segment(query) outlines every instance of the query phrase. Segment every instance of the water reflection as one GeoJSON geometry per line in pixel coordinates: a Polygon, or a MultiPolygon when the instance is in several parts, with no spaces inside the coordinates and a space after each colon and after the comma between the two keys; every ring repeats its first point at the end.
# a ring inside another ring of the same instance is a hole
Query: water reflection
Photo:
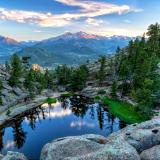
{"type": "Polygon", "coordinates": [[[70,123],[70,127],[75,128],[73,127],[78,127],[76,128],[81,129],[82,126],[87,126],[89,128],[94,128],[95,126],[95,124],[94,123],[90,123],[83,120],[78,120],[80,121],[73,121],[70,123]]]}
{"type": "Polygon", "coordinates": [[[52,118],[52,119],[60,117],[61,118],[65,116],[68,116],[72,114],[72,111],[68,108],[67,107],[64,109],[61,108],[61,104],[62,103],[58,102],[55,104],[51,104],[53,105],[47,104],[42,105],[42,108],[46,108],[46,110],[44,114],[44,116],[48,118],[52,118]]]}
{"type": "Polygon", "coordinates": [[[91,133],[100,134],[106,136],[113,132],[118,130],[121,128],[125,127],[126,124],[118,120],[119,119],[108,113],[107,109],[97,103],[93,103],[85,97],[72,97],[69,99],[61,99],[55,104],[51,105],[45,104],[36,108],[37,109],[32,109],[16,117],[11,121],[7,122],[4,126],[0,126],[0,149],[4,154],[9,150],[19,151],[23,151],[29,157],[39,158],[40,151],[43,145],[49,141],[62,136],[78,135],[91,133]],[[29,146],[39,143],[39,147],[36,146],[36,151],[32,151],[32,147],[29,146]]]}
{"type": "Polygon", "coordinates": [[[13,135],[15,144],[18,149],[22,147],[25,142],[27,132],[24,131],[22,127],[22,124],[21,124],[23,120],[24,119],[19,119],[19,120],[14,122],[12,126],[13,130],[13,135]]]}
{"type": "Polygon", "coordinates": [[[3,145],[3,141],[4,129],[1,129],[0,132],[0,150],[2,150],[4,143],[3,145]]]}

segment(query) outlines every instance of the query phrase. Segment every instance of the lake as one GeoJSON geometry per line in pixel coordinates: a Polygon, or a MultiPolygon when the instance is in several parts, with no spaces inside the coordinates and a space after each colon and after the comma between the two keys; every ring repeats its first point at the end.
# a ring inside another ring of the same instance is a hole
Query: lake
{"type": "Polygon", "coordinates": [[[7,122],[4,126],[0,126],[0,149],[3,154],[10,150],[12,151],[16,151],[24,153],[28,159],[33,160],[38,160],[40,156],[41,148],[47,143],[57,138],[68,136],[72,136],[86,134],[98,134],[106,136],[126,126],[126,124],[115,117],[108,112],[107,108],[86,98],[86,97],[75,96],[68,98],[60,98],[57,103],[52,105],[44,104],[34,109],[32,109],[16,117],[11,121],[7,122]]]}

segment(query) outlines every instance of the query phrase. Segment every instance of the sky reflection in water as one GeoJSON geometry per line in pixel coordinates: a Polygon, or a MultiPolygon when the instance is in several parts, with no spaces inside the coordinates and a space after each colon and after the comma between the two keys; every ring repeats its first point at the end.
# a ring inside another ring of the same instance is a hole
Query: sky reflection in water
{"type": "Polygon", "coordinates": [[[100,134],[106,136],[115,131],[116,131],[125,126],[125,124],[119,121],[119,119],[114,117],[110,114],[109,114],[105,108],[98,104],[91,104],[84,98],[79,98],[73,97],[75,98],[67,99],[63,100],[63,102],[57,102],[56,104],[52,105],[45,104],[35,109],[29,111],[23,115],[19,116],[13,121],[8,123],[0,129],[0,146],[1,152],[5,154],[8,150],[17,151],[24,153],[28,158],[32,160],[39,159],[41,149],[42,149],[43,145],[54,139],[66,136],[70,136],[86,134],[92,133],[95,134],[100,134]]]}

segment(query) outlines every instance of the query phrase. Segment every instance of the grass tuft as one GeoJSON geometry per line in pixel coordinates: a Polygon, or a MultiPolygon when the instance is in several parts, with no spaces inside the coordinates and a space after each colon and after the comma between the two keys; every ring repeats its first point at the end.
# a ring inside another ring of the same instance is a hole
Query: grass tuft
{"type": "Polygon", "coordinates": [[[58,99],[49,97],[43,102],[45,103],[52,104],[57,102],[57,100],[58,99]]]}
{"type": "Polygon", "coordinates": [[[63,93],[62,92],[61,97],[70,97],[75,95],[75,93],[70,92],[68,93],[63,93]]]}
{"type": "Polygon", "coordinates": [[[129,124],[138,123],[142,122],[143,121],[144,121],[143,117],[140,113],[136,111],[134,106],[128,103],[122,101],[111,99],[107,97],[104,97],[102,100],[103,104],[107,106],[108,106],[109,112],[118,117],[123,121],[129,124]]]}

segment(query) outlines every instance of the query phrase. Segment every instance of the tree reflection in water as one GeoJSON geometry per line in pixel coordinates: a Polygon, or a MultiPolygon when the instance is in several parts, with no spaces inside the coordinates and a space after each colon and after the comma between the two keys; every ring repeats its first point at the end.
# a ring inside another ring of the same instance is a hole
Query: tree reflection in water
{"type": "Polygon", "coordinates": [[[13,130],[14,141],[17,148],[20,149],[23,145],[25,142],[27,132],[23,131],[23,129],[21,125],[21,124],[23,120],[24,119],[20,119],[16,121],[15,121],[12,126],[13,130]]]}
{"type": "MultiPolygon", "coordinates": [[[[109,113],[107,107],[104,107],[97,103],[95,103],[85,97],[81,96],[74,96],[69,99],[70,100],[63,98],[61,100],[63,105],[61,106],[65,109],[67,109],[69,107],[71,109],[75,116],[83,118],[86,114],[86,113],[89,109],[89,114],[91,119],[93,119],[93,120],[97,118],[98,124],[99,122],[99,127],[101,130],[106,129],[104,130],[109,130],[110,133],[112,133],[114,129],[114,123],[118,123],[116,122],[115,121],[116,117],[109,113]]],[[[123,122],[119,121],[119,129],[123,128],[127,125],[123,122]]]]}
{"type": "MultiPolygon", "coordinates": [[[[16,117],[11,121],[6,123],[4,127],[0,127],[0,150],[2,150],[4,146],[3,142],[3,138],[6,126],[7,127],[11,127],[13,130],[13,138],[15,147],[19,149],[24,145],[27,136],[27,132],[25,131],[24,130],[23,126],[23,122],[27,122],[27,124],[31,127],[32,131],[36,129],[36,123],[45,120],[50,119],[57,117],[56,114],[61,114],[58,112],[62,112],[64,115],[62,116],[70,116],[70,114],[64,114],[64,111],[70,110],[69,111],[78,118],[83,119],[85,119],[84,118],[86,114],[87,118],[94,121],[94,123],[98,123],[99,129],[105,131],[107,135],[115,130],[114,127],[116,123],[118,123],[118,127],[121,128],[125,127],[126,124],[117,120],[114,116],[110,114],[106,108],[97,103],[95,103],[91,101],[85,97],[79,96],[74,96],[70,98],[61,98],[60,101],[61,101],[58,106],[51,105],[46,107],[47,108],[43,107],[40,106],[34,109],[32,109],[16,117]],[[54,112],[54,116],[50,116],[51,113],[53,115],[54,112]]],[[[75,116],[73,120],[74,121],[75,120],[75,116]]]]}
{"type": "Polygon", "coordinates": [[[99,105],[97,108],[97,113],[99,125],[100,129],[102,130],[104,126],[104,112],[103,108],[99,105]]]}
{"type": "Polygon", "coordinates": [[[3,148],[3,144],[4,146],[3,141],[4,129],[2,129],[4,128],[0,129],[0,152],[3,148]]]}

